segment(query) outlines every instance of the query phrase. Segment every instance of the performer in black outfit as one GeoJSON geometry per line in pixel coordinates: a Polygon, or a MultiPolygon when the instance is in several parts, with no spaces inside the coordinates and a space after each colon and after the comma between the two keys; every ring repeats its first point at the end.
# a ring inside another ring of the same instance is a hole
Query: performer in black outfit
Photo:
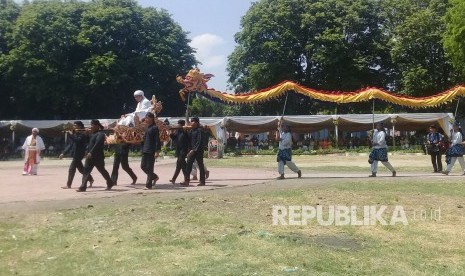
{"type": "Polygon", "coordinates": [[[199,118],[194,116],[191,120],[191,124],[192,128],[189,134],[189,151],[187,156],[187,160],[186,171],[184,175],[185,181],[180,185],[185,186],[189,186],[189,176],[191,172],[194,161],[197,161],[198,166],[200,175],[199,176],[199,183],[197,186],[205,186],[205,169],[203,161],[204,146],[203,145],[203,132],[200,127],[199,118]]]}
{"type": "MultiPolygon", "coordinates": [[[[84,158],[87,144],[89,140],[87,133],[85,133],[85,129],[83,123],[80,121],[75,121],[73,124],[73,131],[68,131],[66,134],[70,140],[70,142],[59,157],[61,160],[66,154],[71,153],[72,161],[70,165],[68,175],[67,185],[61,188],[66,189],[70,189],[75,175],[76,169],[82,174],[84,174],[84,167],[82,163],[82,159],[84,158]]],[[[90,174],[88,178],[89,182],[89,186],[92,187],[92,183],[95,182],[90,174]]]]}
{"type": "Polygon", "coordinates": [[[114,185],[107,170],[105,169],[104,156],[104,150],[105,134],[101,131],[103,127],[99,121],[100,120],[93,119],[91,122],[91,128],[92,134],[91,134],[88,146],[88,150],[84,167],[84,172],[81,185],[77,191],[80,192],[85,192],[87,188],[87,182],[92,171],[95,166],[105,179],[107,184],[106,190],[110,190],[114,185]]]}
{"type": "Polygon", "coordinates": [[[171,139],[175,142],[175,156],[177,157],[176,168],[173,176],[170,182],[174,184],[179,174],[182,169],[183,175],[185,175],[186,167],[186,158],[188,150],[188,135],[183,128],[185,125],[185,120],[178,120],[178,128],[175,132],[170,134],[171,139]]]}
{"type": "Polygon", "coordinates": [[[159,156],[159,152],[161,149],[161,143],[159,137],[159,132],[158,127],[154,124],[155,117],[153,113],[147,112],[145,119],[148,125],[145,132],[143,145],[142,150],[141,168],[147,175],[146,188],[151,190],[153,186],[159,178],[154,172],[154,168],[155,158],[159,156]]]}
{"type": "Polygon", "coordinates": [[[111,175],[111,178],[115,186],[116,185],[117,185],[118,176],[118,172],[120,165],[120,163],[124,171],[126,171],[132,179],[133,180],[131,184],[131,185],[135,185],[136,181],[137,181],[137,177],[133,171],[129,166],[128,160],[129,148],[129,144],[116,144],[115,147],[114,159],[113,168],[111,175]]]}

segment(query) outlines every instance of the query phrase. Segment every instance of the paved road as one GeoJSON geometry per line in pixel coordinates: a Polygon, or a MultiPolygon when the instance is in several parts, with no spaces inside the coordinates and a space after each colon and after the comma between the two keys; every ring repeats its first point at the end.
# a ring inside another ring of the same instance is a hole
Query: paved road
{"type": "MultiPolygon", "coordinates": [[[[174,158],[155,163],[155,171],[160,177],[154,190],[144,190],[146,176],[140,168],[140,162],[136,160],[130,162],[130,166],[138,177],[137,185],[129,185],[133,181],[120,167],[118,183],[111,191],[105,191],[106,185],[102,177],[95,168],[92,173],[95,179],[93,186],[84,193],[78,193],[74,191],[79,187],[82,175],[77,171],[73,184],[73,189],[62,189],[66,182],[70,160],[46,160],[39,167],[38,176],[21,176],[22,162],[18,161],[2,162],[0,172],[0,203],[33,201],[58,200],[87,197],[105,197],[114,196],[123,193],[160,193],[201,190],[205,190],[262,183],[274,179],[276,173],[271,170],[256,171],[252,169],[236,168],[209,168],[211,176],[207,180],[206,186],[200,187],[195,186],[199,181],[192,181],[190,187],[183,187],[179,185],[173,185],[169,181],[173,174],[175,163],[174,158]]],[[[112,159],[106,159],[106,169],[111,173],[112,159]]],[[[179,176],[177,182],[182,181],[183,177],[179,176]]]]}

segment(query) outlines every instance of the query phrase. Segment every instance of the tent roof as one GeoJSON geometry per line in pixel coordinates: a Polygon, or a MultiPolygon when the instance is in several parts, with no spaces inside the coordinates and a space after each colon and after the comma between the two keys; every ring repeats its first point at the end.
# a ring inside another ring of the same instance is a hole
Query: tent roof
{"type": "MultiPolygon", "coordinates": [[[[412,130],[425,129],[431,124],[439,125],[447,135],[450,131],[451,127],[450,123],[455,119],[451,113],[403,113],[401,114],[349,114],[327,115],[307,115],[283,116],[283,122],[291,126],[294,132],[307,133],[329,128],[333,129],[337,123],[339,131],[361,131],[371,129],[373,122],[383,122],[388,128],[394,125],[396,130],[412,130]]],[[[243,133],[261,133],[271,131],[276,129],[281,116],[235,116],[231,117],[208,117],[200,118],[201,124],[211,127],[219,127],[227,129],[229,131],[235,131],[243,133]]],[[[19,135],[29,135],[32,128],[37,127],[42,135],[49,136],[56,136],[61,134],[65,125],[72,124],[75,120],[15,120],[11,121],[0,121],[0,133],[11,133],[10,126],[15,125],[15,132],[19,135]]],[[[116,124],[117,119],[99,119],[103,126],[111,128],[116,124]]],[[[184,118],[178,117],[160,117],[159,119],[163,121],[168,118],[170,125],[176,125],[178,120],[184,118]]],[[[90,126],[90,120],[81,120],[85,126],[90,126]]]]}

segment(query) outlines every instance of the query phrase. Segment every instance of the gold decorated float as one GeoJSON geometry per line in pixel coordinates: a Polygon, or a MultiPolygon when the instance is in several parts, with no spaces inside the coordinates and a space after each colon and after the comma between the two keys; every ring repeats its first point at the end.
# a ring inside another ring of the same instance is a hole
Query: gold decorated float
{"type": "MultiPolygon", "coordinates": [[[[114,129],[113,128],[114,133],[107,136],[106,141],[107,144],[118,144],[122,143],[133,144],[138,144],[143,142],[145,131],[147,124],[142,117],[142,119],[137,116],[134,116],[134,126],[116,125],[114,129]]],[[[152,110],[151,111],[155,116],[155,123],[159,130],[160,139],[162,142],[169,141],[169,127],[162,122],[162,121],[158,119],[158,115],[161,111],[163,107],[161,101],[157,101],[155,95],[153,95],[151,101],[152,110]]]]}

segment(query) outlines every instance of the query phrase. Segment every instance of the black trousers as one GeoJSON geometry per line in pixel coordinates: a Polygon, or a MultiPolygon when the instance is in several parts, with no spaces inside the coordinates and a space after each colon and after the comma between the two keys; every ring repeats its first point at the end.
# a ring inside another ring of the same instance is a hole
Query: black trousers
{"type": "Polygon", "coordinates": [[[92,171],[95,166],[97,169],[104,178],[106,180],[107,186],[109,189],[112,185],[112,181],[110,176],[108,172],[105,168],[105,166],[104,159],[86,158],[85,164],[84,167],[84,175],[83,173],[82,183],[80,187],[80,190],[86,190],[87,188],[87,181],[88,181],[92,171]]]}
{"type": "Polygon", "coordinates": [[[433,166],[433,168],[435,172],[440,171],[442,171],[442,162],[441,157],[442,159],[442,155],[439,151],[437,152],[432,152],[430,153],[431,157],[431,161],[433,166]]]}
{"type": "Polygon", "coordinates": [[[120,165],[121,164],[122,169],[127,172],[134,181],[137,177],[133,171],[129,166],[128,159],[128,154],[115,154],[114,157],[113,170],[112,168],[111,178],[113,182],[113,183],[117,183],[118,177],[118,173],[120,165]]]}
{"type": "Polygon", "coordinates": [[[187,163],[186,162],[186,158],[187,154],[179,154],[179,156],[177,158],[176,167],[172,180],[175,182],[178,176],[181,171],[183,172],[183,175],[186,175],[186,167],[187,163]]]}
{"type": "Polygon", "coordinates": [[[194,161],[197,161],[197,164],[199,168],[199,182],[201,183],[205,183],[205,169],[203,159],[203,152],[198,152],[191,156],[188,155],[186,163],[186,170],[184,173],[185,180],[188,181],[190,176],[189,176],[192,170],[192,168],[194,161]]]}
{"type": "Polygon", "coordinates": [[[154,179],[158,178],[158,177],[154,172],[154,168],[155,158],[154,153],[144,153],[142,154],[141,165],[141,169],[147,174],[146,187],[150,189],[153,185],[152,183],[154,179]]]}
{"type": "MultiPolygon", "coordinates": [[[[69,168],[68,175],[67,186],[70,187],[71,187],[76,171],[76,169],[82,174],[84,174],[84,167],[82,163],[82,159],[77,159],[73,158],[69,168]]],[[[93,179],[91,175],[89,175],[88,180],[88,181],[93,182],[93,179]]]]}

